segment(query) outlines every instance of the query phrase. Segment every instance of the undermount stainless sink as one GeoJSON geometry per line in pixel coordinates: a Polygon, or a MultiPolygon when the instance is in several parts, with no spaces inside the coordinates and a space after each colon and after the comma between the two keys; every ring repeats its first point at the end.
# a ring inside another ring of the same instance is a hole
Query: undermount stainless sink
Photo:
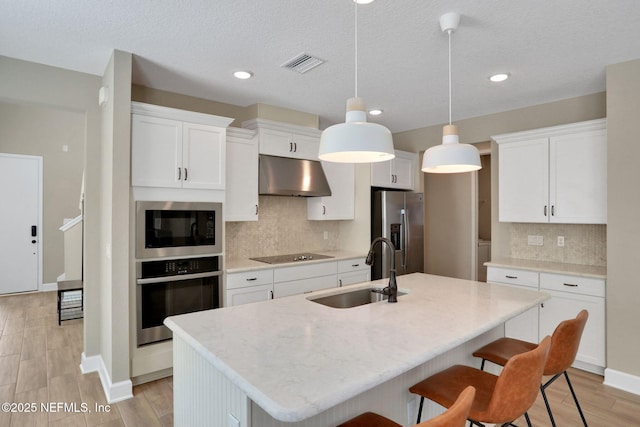
{"type": "MultiPolygon", "coordinates": [[[[308,298],[310,301],[327,306],[335,308],[350,308],[386,300],[388,296],[377,293],[372,290],[372,288],[365,288],[322,297],[312,298],[308,298]]],[[[398,291],[397,296],[406,295],[406,292],[398,291]]]]}

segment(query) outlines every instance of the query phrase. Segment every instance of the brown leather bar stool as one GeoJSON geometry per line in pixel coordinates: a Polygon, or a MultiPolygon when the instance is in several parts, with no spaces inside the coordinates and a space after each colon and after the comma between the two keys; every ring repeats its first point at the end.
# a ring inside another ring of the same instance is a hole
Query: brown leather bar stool
{"type": "Polygon", "coordinates": [[[486,423],[509,425],[520,416],[525,415],[528,426],[532,427],[527,412],[535,401],[540,383],[550,344],[550,337],[546,337],[535,349],[512,357],[505,365],[499,377],[478,369],[461,365],[455,365],[428,378],[412,386],[409,391],[421,396],[418,418],[419,423],[424,399],[427,398],[447,408],[451,406],[462,389],[469,385],[473,386],[476,390],[476,395],[468,415],[468,419],[473,425],[482,426],[486,423]]]}
{"type": "MultiPolygon", "coordinates": [[[[475,396],[475,389],[468,385],[460,394],[453,405],[445,412],[429,420],[419,424],[413,427],[464,427],[466,422],[467,417],[475,396]]],[[[339,427],[402,427],[402,426],[380,415],[371,412],[367,412],[356,417],[338,426],[339,427]]]]}
{"type": "MultiPolygon", "coordinates": [[[[543,375],[553,377],[539,387],[544,400],[552,425],[556,425],[545,391],[557,378],[564,375],[584,425],[587,427],[587,422],[569,378],[567,370],[574,362],[588,316],[587,310],[582,310],[575,318],[563,321],[556,328],[552,336],[550,349],[543,375]]],[[[490,343],[473,353],[474,356],[482,358],[481,370],[487,360],[503,367],[512,356],[531,350],[536,344],[512,338],[501,338],[490,343]]]]}

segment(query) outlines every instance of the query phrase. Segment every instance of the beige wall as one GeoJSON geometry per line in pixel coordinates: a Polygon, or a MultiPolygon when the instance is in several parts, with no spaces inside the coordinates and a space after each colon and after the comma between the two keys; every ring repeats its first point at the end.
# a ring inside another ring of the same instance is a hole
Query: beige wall
{"type": "Polygon", "coordinates": [[[43,218],[42,231],[43,257],[43,283],[55,283],[58,276],[64,273],[64,235],[58,228],[62,225],[65,218],[74,218],[80,214],[79,206],[84,158],[85,132],[85,118],[83,112],[29,103],[0,102],[0,152],[15,154],[43,156],[43,218]],[[67,151],[63,151],[63,146],[67,146],[67,151]]]}
{"type": "Polygon", "coordinates": [[[101,140],[102,154],[101,194],[102,198],[100,219],[104,254],[102,258],[103,272],[101,291],[102,314],[100,323],[101,345],[100,353],[112,383],[119,383],[130,379],[129,337],[130,301],[130,205],[131,201],[130,178],[130,114],[132,54],[115,50],[104,74],[102,85],[108,89],[108,102],[102,108],[102,136],[101,140]]]}
{"type": "Polygon", "coordinates": [[[607,97],[608,143],[607,155],[608,169],[607,184],[608,200],[607,251],[607,368],[640,377],[640,365],[638,356],[640,352],[640,334],[638,330],[640,323],[640,285],[638,277],[640,262],[640,250],[638,246],[640,235],[640,194],[637,187],[640,182],[640,169],[637,164],[640,157],[640,140],[638,132],[638,119],[640,115],[640,60],[607,66],[607,97]]]}
{"type": "MultiPolygon", "coordinates": [[[[83,115],[84,128],[85,158],[84,162],[87,170],[100,171],[99,153],[100,141],[100,110],[97,104],[97,94],[101,81],[99,77],[0,56],[0,96],[5,102],[34,104],[58,110],[75,111],[83,115]]],[[[89,173],[85,178],[85,204],[84,283],[85,292],[84,351],[86,356],[98,355],[100,351],[100,336],[99,331],[101,307],[100,300],[101,267],[100,258],[100,236],[99,229],[100,207],[99,192],[100,188],[99,175],[89,173]]]]}

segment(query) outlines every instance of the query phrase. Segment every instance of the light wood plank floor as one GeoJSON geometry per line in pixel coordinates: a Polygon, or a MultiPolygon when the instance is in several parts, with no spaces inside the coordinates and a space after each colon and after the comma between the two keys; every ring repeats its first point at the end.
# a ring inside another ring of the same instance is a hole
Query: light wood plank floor
{"type": "MultiPolygon", "coordinates": [[[[108,406],[97,373],[83,375],[79,369],[83,337],[81,319],[62,322],[61,326],[57,326],[56,292],[13,295],[0,297],[0,403],[37,403],[36,413],[23,413],[0,412],[0,426],[79,426],[125,427],[173,426],[172,379],[167,378],[134,387],[134,398],[108,406]],[[41,411],[40,402],[53,405],[50,411],[41,411]],[[67,404],[67,409],[55,407],[56,403],[67,404]],[[91,412],[81,412],[83,403],[91,412]],[[109,411],[96,411],[96,405],[109,411]]],[[[572,368],[570,376],[590,427],[617,427],[640,426],[640,396],[628,393],[602,385],[602,377],[572,368]]],[[[547,391],[558,427],[580,427],[582,423],[564,379],[560,377],[547,391]]],[[[529,413],[534,426],[551,426],[541,396],[529,413]]],[[[523,418],[516,422],[520,427],[526,425],[523,418]]]]}

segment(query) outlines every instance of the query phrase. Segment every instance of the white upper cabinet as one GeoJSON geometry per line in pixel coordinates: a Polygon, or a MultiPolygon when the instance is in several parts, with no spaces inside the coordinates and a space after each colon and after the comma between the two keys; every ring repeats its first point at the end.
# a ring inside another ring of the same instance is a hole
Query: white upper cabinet
{"type": "Polygon", "coordinates": [[[418,158],[417,154],[398,150],[395,150],[396,157],[390,161],[371,163],[371,186],[376,187],[412,190],[414,189],[414,177],[418,158]]]}
{"type": "Polygon", "coordinates": [[[333,195],[324,197],[313,197],[307,198],[308,220],[347,220],[354,219],[355,189],[355,165],[348,163],[335,163],[322,161],[321,163],[333,195]]]}
{"type": "Polygon", "coordinates": [[[226,197],[224,206],[225,214],[225,221],[257,221],[259,216],[258,173],[258,141],[254,131],[236,128],[227,128],[226,164],[226,197]]]}
{"type": "Polygon", "coordinates": [[[226,128],[233,119],[132,102],[131,138],[132,152],[132,185],[143,187],[182,188],[225,190],[225,164],[226,128]]]}
{"type": "Polygon", "coordinates": [[[255,119],[241,123],[244,128],[255,130],[258,132],[259,146],[259,153],[267,155],[313,160],[318,160],[318,154],[321,131],[316,129],[283,123],[262,119],[255,119]]]}
{"type": "Polygon", "coordinates": [[[182,186],[182,122],[168,119],[133,114],[131,123],[132,135],[132,186],[179,188],[182,186]]]}
{"type": "Polygon", "coordinates": [[[550,223],[586,223],[591,224],[606,223],[606,119],[591,121],[492,137],[499,145],[499,220],[503,222],[550,223]]]}

